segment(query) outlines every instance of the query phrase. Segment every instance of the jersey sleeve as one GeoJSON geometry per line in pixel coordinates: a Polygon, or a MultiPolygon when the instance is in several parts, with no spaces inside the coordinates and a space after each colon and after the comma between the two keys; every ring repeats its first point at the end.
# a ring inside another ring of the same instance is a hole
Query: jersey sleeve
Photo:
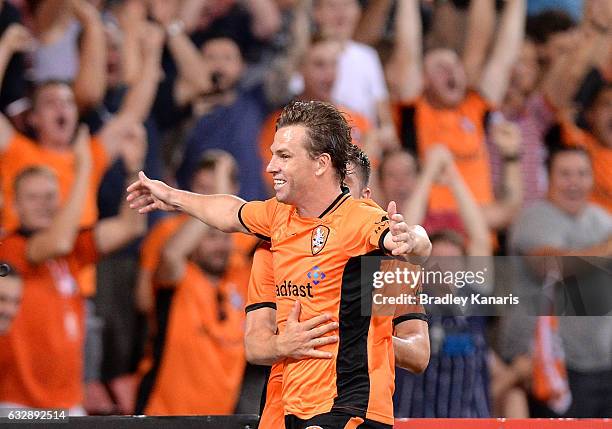
{"type": "Polygon", "coordinates": [[[361,204],[354,209],[350,216],[349,222],[354,225],[351,229],[351,233],[346,241],[348,245],[347,249],[353,256],[366,254],[378,249],[385,251],[384,244],[384,239],[389,230],[389,220],[386,212],[377,206],[361,204]]]}
{"type": "Polygon", "coordinates": [[[279,203],[274,198],[264,201],[254,201],[248,202],[242,205],[239,210],[238,215],[240,222],[249,232],[266,241],[270,242],[272,224],[275,212],[279,203]]]}
{"type": "Polygon", "coordinates": [[[247,302],[245,309],[246,313],[265,307],[276,309],[275,296],[275,286],[272,259],[272,254],[269,243],[263,243],[255,251],[248,287],[247,302]]]}

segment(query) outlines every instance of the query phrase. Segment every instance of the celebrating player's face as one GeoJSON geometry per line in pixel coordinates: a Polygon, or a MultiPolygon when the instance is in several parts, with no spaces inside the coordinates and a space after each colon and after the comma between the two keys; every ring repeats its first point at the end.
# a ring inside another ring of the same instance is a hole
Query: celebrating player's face
{"type": "Polygon", "coordinates": [[[289,204],[294,204],[308,194],[313,182],[316,161],[310,157],[304,143],[306,136],[306,129],[300,125],[294,125],[281,128],[276,133],[271,149],[272,157],[266,171],[272,175],[275,193],[278,201],[289,204]]]}

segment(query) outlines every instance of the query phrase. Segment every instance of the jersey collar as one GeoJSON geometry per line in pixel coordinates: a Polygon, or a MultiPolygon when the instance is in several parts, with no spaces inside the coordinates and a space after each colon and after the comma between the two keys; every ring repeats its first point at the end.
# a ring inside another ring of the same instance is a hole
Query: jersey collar
{"type": "Polygon", "coordinates": [[[341,192],[338,196],[321,214],[317,218],[322,218],[326,215],[334,211],[350,197],[349,188],[343,185],[341,187],[341,192]]]}

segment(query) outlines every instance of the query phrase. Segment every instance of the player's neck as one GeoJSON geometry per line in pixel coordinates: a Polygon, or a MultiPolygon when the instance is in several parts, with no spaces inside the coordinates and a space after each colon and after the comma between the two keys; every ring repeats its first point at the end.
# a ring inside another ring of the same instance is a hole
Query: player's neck
{"type": "Polygon", "coordinates": [[[308,218],[314,218],[318,217],[327,210],[342,193],[339,183],[335,183],[327,186],[314,186],[310,189],[309,194],[302,199],[303,203],[295,204],[297,210],[297,214],[301,217],[308,218]]]}

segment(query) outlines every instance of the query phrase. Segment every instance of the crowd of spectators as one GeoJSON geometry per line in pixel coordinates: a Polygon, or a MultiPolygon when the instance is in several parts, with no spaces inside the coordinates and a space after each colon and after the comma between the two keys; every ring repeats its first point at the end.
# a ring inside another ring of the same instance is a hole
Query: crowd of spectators
{"type": "MultiPolygon", "coordinates": [[[[242,337],[248,276],[257,238],[216,232],[185,216],[137,215],[125,206],[125,188],[138,172],[197,193],[234,193],[248,200],[272,197],[272,180],[265,171],[280,109],[292,99],[319,100],[337,104],[353,125],[353,142],[366,152],[372,164],[371,197],[382,207],[395,200],[408,223],[424,225],[432,240],[434,257],[519,255],[521,277],[515,282],[516,294],[538,293],[563,273],[538,258],[565,256],[612,256],[612,1],[597,0],[0,0],[0,261],[12,267],[8,276],[0,277],[0,405],[70,409],[72,414],[205,414],[258,413],[265,371],[246,362],[242,337]]],[[[612,316],[554,318],[513,311],[502,318],[435,315],[430,320],[431,361],[423,375],[397,371],[395,405],[397,417],[612,417],[612,316]]],[[[610,277],[598,282],[609,287],[610,277]]]]}

